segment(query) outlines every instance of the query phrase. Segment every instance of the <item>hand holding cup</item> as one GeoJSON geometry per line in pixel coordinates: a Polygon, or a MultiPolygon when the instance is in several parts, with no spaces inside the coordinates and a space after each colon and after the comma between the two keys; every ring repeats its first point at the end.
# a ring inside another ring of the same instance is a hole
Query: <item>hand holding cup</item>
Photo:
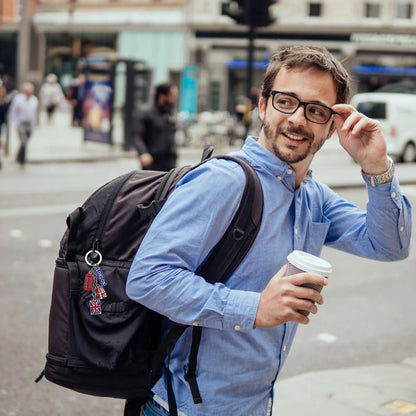
{"type": "Polygon", "coordinates": [[[317,308],[316,304],[323,304],[323,298],[320,292],[323,286],[327,285],[327,277],[332,269],[329,263],[319,258],[303,252],[297,252],[294,256],[289,255],[292,262],[291,264],[289,260],[269,282],[261,294],[255,321],[254,327],[259,327],[268,328],[278,326],[290,321],[306,324],[310,321],[307,316],[310,312],[317,313],[317,308]],[[321,268],[317,267],[316,264],[321,264],[321,268]]]}

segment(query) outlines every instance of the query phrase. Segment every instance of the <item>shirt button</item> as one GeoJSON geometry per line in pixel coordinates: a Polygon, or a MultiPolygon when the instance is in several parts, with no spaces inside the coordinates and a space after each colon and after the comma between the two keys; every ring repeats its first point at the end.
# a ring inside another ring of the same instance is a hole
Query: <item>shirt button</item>
{"type": "Polygon", "coordinates": [[[293,171],[290,167],[288,170],[287,168],[287,173],[290,174],[294,173],[293,172],[293,171]]]}
{"type": "Polygon", "coordinates": [[[283,347],[283,352],[285,352],[287,348],[287,347],[285,344],[283,347]]]}
{"type": "Polygon", "coordinates": [[[194,323],[193,321],[193,326],[198,326],[198,322],[196,320],[194,323]]]}
{"type": "Polygon", "coordinates": [[[404,231],[404,227],[402,225],[400,228],[400,232],[403,232],[404,231]]]}
{"type": "Polygon", "coordinates": [[[276,178],[280,181],[283,179],[281,178],[283,177],[279,176],[276,178]]]}
{"type": "Polygon", "coordinates": [[[241,326],[237,324],[237,325],[234,326],[234,330],[238,331],[241,330],[241,326]]]}
{"type": "Polygon", "coordinates": [[[298,233],[298,229],[296,227],[294,231],[295,235],[299,234],[298,233]]]}
{"type": "Polygon", "coordinates": [[[392,192],[391,194],[391,198],[395,198],[396,196],[396,192],[392,192]]]}

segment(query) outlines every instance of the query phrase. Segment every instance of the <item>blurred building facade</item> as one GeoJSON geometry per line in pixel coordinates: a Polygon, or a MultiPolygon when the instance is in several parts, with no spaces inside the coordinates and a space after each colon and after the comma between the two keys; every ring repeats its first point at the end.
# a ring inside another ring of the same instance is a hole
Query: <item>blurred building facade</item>
{"type": "MultiPolygon", "coordinates": [[[[141,61],[151,69],[152,85],[169,79],[179,83],[184,69],[194,67],[198,86],[198,110],[232,110],[240,97],[244,95],[247,63],[248,28],[237,24],[229,17],[221,14],[223,0],[0,0],[0,71],[11,74],[21,83],[23,76],[38,84],[47,72],[56,72],[63,87],[68,86],[77,69],[80,60],[98,56],[106,60],[129,59],[141,61]]],[[[272,25],[256,29],[254,60],[254,86],[260,86],[265,67],[273,52],[283,46],[302,43],[319,44],[325,46],[341,59],[353,73],[355,91],[371,91],[387,83],[407,78],[416,80],[416,0],[280,0],[271,6],[271,13],[276,20],[272,25]]],[[[117,69],[118,84],[122,84],[123,66],[117,69]]],[[[123,97],[121,92],[116,99],[122,104],[123,97]]]]}

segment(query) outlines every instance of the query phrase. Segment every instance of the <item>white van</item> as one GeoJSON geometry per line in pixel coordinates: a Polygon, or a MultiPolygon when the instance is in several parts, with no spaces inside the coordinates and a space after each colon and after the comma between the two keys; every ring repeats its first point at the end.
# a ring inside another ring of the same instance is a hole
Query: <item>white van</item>
{"type": "Polygon", "coordinates": [[[396,160],[400,162],[416,162],[416,95],[411,94],[380,92],[373,92],[371,93],[360,93],[353,96],[351,103],[358,111],[373,119],[377,119],[382,125],[384,134],[386,138],[388,154],[396,160]]]}

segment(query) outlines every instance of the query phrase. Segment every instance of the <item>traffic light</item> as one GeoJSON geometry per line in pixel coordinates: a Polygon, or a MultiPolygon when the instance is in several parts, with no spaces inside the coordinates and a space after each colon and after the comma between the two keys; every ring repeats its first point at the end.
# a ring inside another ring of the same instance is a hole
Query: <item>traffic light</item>
{"type": "Polygon", "coordinates": [[[272,4],[277,3],[278,0],[229,0],[227,1],[223,1],[222,6],[222,14],[227,15],[234,19],[237,23],[257,27],[270,25],[274,20],[270,15],[269,8],[272,4]]]}
{"type": "Polygon", "coordinates": [[[246,0],[229,0],[227,1],[223,1],[222,6],[222,14],[230,17],[235,20],[239,24],[247,24],[247,17],[245,7],[246,0]]]}

